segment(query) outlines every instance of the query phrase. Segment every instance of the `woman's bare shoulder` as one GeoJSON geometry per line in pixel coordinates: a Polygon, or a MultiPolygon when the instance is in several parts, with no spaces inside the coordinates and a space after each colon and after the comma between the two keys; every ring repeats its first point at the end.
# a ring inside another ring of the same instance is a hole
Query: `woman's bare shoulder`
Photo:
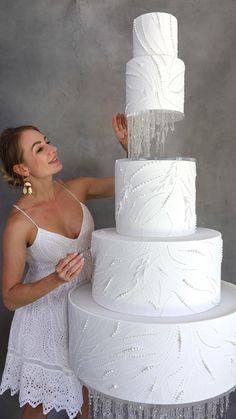
{"type": "Polygon", "coordinates": [[[63,181],[63,183],[67,189],[69,189],[80,201],[84,203],[86,201],[87,187],[87,177],[76,177],[78,178],[74,178],[67,180],[63,181]]]}
{"type": "MultiPolygon", "coordinates": [[[[17,209],[13,206],[10,212],[6,221],[4,232],[4,238],[7,239],[11,237],[12,238],[20,238],[25,242],[27,242],[28,237],[30,233],[32,227],[31,226],[28,219],[17,209]]],[[[17,202],[17,204],[20,208],[19,202],[17,202]]]]}

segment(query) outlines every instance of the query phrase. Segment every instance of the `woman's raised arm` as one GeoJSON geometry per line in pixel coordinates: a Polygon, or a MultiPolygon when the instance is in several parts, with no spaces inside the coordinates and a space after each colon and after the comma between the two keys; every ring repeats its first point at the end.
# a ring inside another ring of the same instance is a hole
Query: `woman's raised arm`
{"type": "MultiPolygon", "coordinates": [[[[78,196],[81,202],[86,202],[87,199],[94,198],[101,198],[112,197],[114,194],[114,177],[100,178],[95,178],[85,177],[83,178],[77,178],[71,180],[67,182],[67,185],[76,196],[78,196]]],[[[118,113],[112,116],[112,124],[114,132],[119,142],[125,151],[127,156],[128,148],[128,133],[127,118],[125,114],[118,113]]]]}

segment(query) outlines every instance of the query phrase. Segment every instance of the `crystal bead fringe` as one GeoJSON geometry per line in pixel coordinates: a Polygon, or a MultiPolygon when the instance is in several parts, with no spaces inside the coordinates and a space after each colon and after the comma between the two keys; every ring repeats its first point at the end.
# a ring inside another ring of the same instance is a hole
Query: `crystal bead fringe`
{"type": "Polygon", "coordinates": [[[160,158],[164,151],[165,140],[169,130],[174,131],[175,123],[183,118],[183,114],[179,112],[159,110],[145,110],[128,116],[128,158],[160,158]]]}
{"type": "Polygon", "coordinates": [[[141,404],[127,401],[111,397],[98,392],[88,387],[89,392],[90,418],[93,419],[221,419],[225,417],[227,411],[230,393],[235,390],[236,387],[227,392],[214,398],[207,400],[196,402],[192,404],[176,405],[159,405],[141,404]]]}

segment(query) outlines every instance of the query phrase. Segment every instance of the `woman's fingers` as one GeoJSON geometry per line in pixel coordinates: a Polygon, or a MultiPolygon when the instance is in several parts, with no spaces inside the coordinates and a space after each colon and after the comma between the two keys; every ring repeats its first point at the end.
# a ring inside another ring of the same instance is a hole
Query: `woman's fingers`
{"type": "Polygon", "coordinates": [[[112,120],[112,125],[115,132],[118,137],[119,135],[119,131],[118,122],[119,114],[115,115],[113,115],[112,120]]]}
{"type": "Polygon", "coordinates": [[[118,113],[112,117],[112,122],[113,128],[117,136],[120,140],[125,138],[127,135],[127,119],[125,115],[123,114],[118,113]]]}
{"type": "Polygon", "coordinates": [[[68,281],[70,280],[78,274],[82,268],[84,263],[84,259],[83,254],[78,254],[77,252],[70,254],[69,254],[63,259],[59,261],[59,262],[56,266],[55,270],[57,273],[60,279],[64,281],[68,281]]]}
{"type": "Polygon", "coordinates": [[[71,261],[78,256],[78,252],[75,252],[67,254],[67,256],[59,261],[57,265],[56,264],[57,269],[61,270],[64,269],[65,266],[71,261]]]}
{"type": "Polygon", "coordinates": [[[75,277],[79,274],[83,267],[84,263],[84,258],[82,258],[76,265],[67,272],[67,276],[69,277],[69,280],[73,279],[75,277]]]}
{"type": "Polygon", "coordinates": [[[128,123],[127,118],[125,114],[122,114],[121,117],[121,122],[124,132],[125,130],[127,135],[128,132],[128,123]]]}
{"type": "Polygon", "coordinates": [[[117,125],[120,133],[121,132],[123,131],[122,122],[122,117],[120,113],[118,114],[117,115],[117,125]]]}
{"type": "Polygon", "coordinates": [[[66,266],[66,272],[69,276],[73,275],[74,272],[81,267],[84,263],[84,259],[83,255],[80,255],[76,258],[66,266]]]}
{"type": "Polygon", "coordinates": [[[128,133],[127,126],[127,119],[126,115],[122,114],[119,114],[119,128],[121,133],[123,137],[121,138],[123,138],[127,137],[128,133]]]}

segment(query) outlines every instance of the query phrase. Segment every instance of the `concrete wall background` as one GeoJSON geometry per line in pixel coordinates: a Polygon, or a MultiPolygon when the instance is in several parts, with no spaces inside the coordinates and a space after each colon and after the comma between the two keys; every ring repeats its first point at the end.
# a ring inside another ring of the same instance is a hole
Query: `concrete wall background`
{"type": "MultiPolygon", "coordinates": [[[[0,129],[27,123],[38,125],[57,145],[64,164],[63,178],[85,175],[104,176],[113,174],[114,160],[123,157],[124,153],[117,143],[111,127],[111,114],[124,110],[125,100],[125,65],[132,55],[132,22],[135,17],[145,12],[160,11],[170,12],[177,17],[179,25],[179,56],[186,64],[185,102],[185,119],[177,124],[174,135],[167,137],[166,156],[186,156],[197,158],[197,203],[198,225],[221,230],[224,241],[224,256],[222,270],[222,279],[236,283],[236,219],[236,181],[235,158],[236,153],[235,130],[236,88],[236,28],[235,24],[236,8],[235,0],[116,0],[20,0],[0,0],[0,129]]],[[[90,201],[89,206],[94,216],[97,228],[114,225],[114,199],[90,201]]],[[[0,366],[2,371],[4,365],[8,336],[12,314],[0,305],[0,366]]],[[[0,235],[11,205],[18,194],[0,182],[0,235]]],[[[1,417],[16,419],[21,416],[16,397],[12,398],[7,393],[0,397],[1,417]]],[[[63,413],[57,415],[52,413],[49,418],[66,417],[63,413]]]]}

